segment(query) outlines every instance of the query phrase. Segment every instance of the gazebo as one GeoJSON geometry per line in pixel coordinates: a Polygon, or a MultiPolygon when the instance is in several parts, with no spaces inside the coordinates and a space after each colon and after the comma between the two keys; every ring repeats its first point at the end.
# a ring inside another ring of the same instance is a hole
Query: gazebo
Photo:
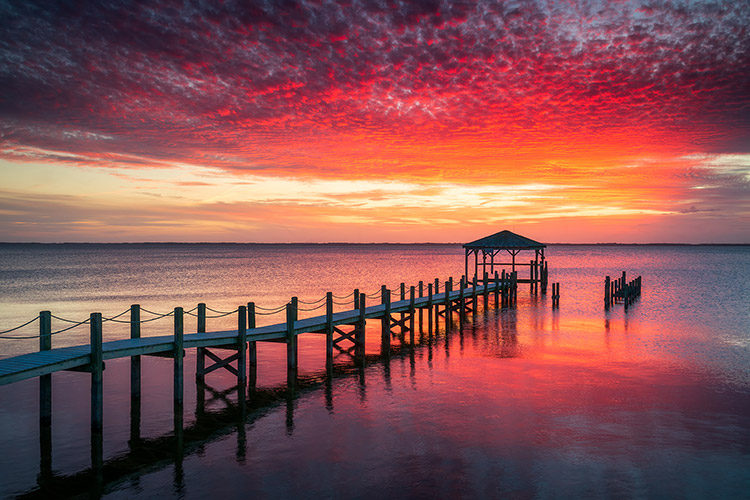
{"type": "Polygon", "coordinates": [[[506,230],[497,233],[463,245],[465,252],[465,275],[469,278],[469,255],[474,254],[474,275],[480,280],[486,271],[492,277],[496,267],[510,266],[510,272],[514,272],[518,266],[529,266],[530,270],[529,279],[518,279],[520,283],[531,283],[533,289],[536,283],[542,283],[542,289],[546,288],[546,266],[544,252],[546,245],[506,230]],[[534,260],[527,263],[516,262],[516,256],[524,250],[534,251],[534,260]],[[511,257],[511,262],[496,262],[496,255],[506,251],[511,257]],[[480,251],[482,255],[481,274],[479,274],[479,257],[480,251]]]}

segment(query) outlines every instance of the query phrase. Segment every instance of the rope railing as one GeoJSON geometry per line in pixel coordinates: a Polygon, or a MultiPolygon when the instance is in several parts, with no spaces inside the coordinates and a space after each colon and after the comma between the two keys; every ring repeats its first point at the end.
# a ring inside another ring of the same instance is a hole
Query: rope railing
{"type": "Polygon", "coordinates": [[[322,303],[318,305],[318,306],[310,308],[306,308],[298,307],[298,311],[308,312],[317,310],[321,308],[326,306],[326,303],[322,303]]]}
{"type": "Polygon", "coordinates": [[[325,300],[326,298],[326,296],[324,296],[319,299],[314,301],[309,302],[301,300],[298,300],[298,303],[308,305],[312,305],[317,304],[325,300]]]}
{"type": "MultiPolygon", "coordinates": [[[[28,321],[15,327],[0,332],[0,339],[28,339],[39,338],[41,334],[31,335],[6,335],[23,328],[38,320],[42,316],[38,315],[28,321]]],[[[301,312],[313,312],[326,306],[326,295],[316,300],[312,301],[298,300],[297,310],[301,312]],[[313,307],[299,307],[299,305],[307,305],[313,307]]],[[[52,332],[46,335],[56,335],[67,331],[84,324],[88,324],[90,320],[76,321],[50,314],[50,318],[70,324],[68,327],[52,332]]],[[[285,311],[289,302],[276,307],[263,307],[255,304],[255,315],[262,316],[271,316],[285,311]]],[[[174,311],[159,313],[141,307],[140,311],[155,317],[137,320],[138,324],[146,323],[174,315],[174,311]]],[[[352,306],[350,298],[355,294],[355,290],[346,295],[338,295],[332,294],[332,304],[339,306],[352,306]]],[[[102,318],[102,322],[109,322],[125,324],[133,324],[133,320],[119,319],[132,310],[129,308],[111,317],[102,318]]],[[[238,310],[224,311],[206,307],[206,310],[215,313],[211,315],[206,315],[205,319],[215,319],[238,313],[238,310]]],[[[382,298],[383,287],[370,294],[360,293],[360,295],[370,300],[382,298]]],[[[196,312],[198,305],[191,309],[185,310],[184,314],[195,317],[199,316],[196,312]]],[[[384,288],[391,293],[400,293],[400,283],[398,287],[384,288]]],[[[471,286],[471,282],[467,281],[466,285],[471,286]]],[[[425,285],[432,282],[426,281],[425,285]]]]}
{"type": "MultiPolygon", "coordinates": [[[[0,336],[20,329],[31,324],[40,318],[39,314],[37,316],[33,318],[25,323],[10,329],[0,332],[0,336]]],[[[4,338],[14,338],[9,336],[4,338]]]]}

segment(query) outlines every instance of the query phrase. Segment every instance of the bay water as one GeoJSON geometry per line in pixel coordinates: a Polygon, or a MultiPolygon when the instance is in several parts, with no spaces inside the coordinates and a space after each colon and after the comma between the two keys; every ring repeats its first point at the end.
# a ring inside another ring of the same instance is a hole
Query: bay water
{"type": "MultiPolygon", "coordinates": [[[[553,309],[549,295],[534,295],[522,284],[516,307],[495,307],[492,300],[476,312],[429,330],[425,321],[414,349],[395,338],[391,356],[381,356],[379,321],[367,321],[367,363],[358,367],[345,352],[336,356],[333,371],[326,370],[324,337],[308,333],[300,338],[299,386],[292,391],[286,387],[286,350],[282,344],[260,343],[256,384],[238,393],[235,376],[221,369],[206,376],[206,387],[194,385],[195,351],[188,350],[185,360],[184,442],[174,439],[171,359],[144,357],[142,399],[135,447],[127,359],[107,361],[104,376],[103,474],[93,475],[89,419],[89,374],[62,371],[53,375],[51,466],[41,459],[37,379],[0,387],[0,498],[62,497],[393,498],[748,498],[750,478],[750,246],[549,245],[550,282],[561,283],[560,306],[553,309]],[[643,279],[643,296],[626,310],[620,303],[604,310],[603,279],[623,272],[643,279]]],[[[459,276],[465,271],[461,245],[267,245],[211,244],[47,245],[5,244],[0,245],[0,332],[25,323],[43,310],[53,311],[53,347],[88,343],[87,325],[67,329],[96,311],[111,319],[137,302],[155,318],[179,306],[189,310],[204,301],[213,311],[208,330],[235,328],[236,316],[217,317],[253,300],[259,307],[258,324],[284,322],[283,314],[269,314],[296,295],[302,302],[302,317],[320,314],[318,299],[331,290],[345,308],[355,287],[370,297],[370,305],[383,283],[390,289],[459,276]]],[[[1,358],[38,350],[36,323],[0,336],[1,358]]],[[[144,324],[143,336],[170,334],[170,317],[144,324]]],[[[128,337],[127,323],[105,322],[104,341],[128,337]]],[[[193,317],[186,317],[186,332],[194,331],[193,317]]]]}

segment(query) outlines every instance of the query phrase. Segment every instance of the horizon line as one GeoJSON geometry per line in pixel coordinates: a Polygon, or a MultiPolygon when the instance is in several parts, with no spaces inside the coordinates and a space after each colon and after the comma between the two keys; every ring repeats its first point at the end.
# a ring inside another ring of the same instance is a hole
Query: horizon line
{"type": "MultiPolygon", "coordinates": [[[[455,242],[324,242],[241,242],[223,241],[219,242],[203,241],[184,242],[174,241],[159,241],[105,242],[87,241],[83,242],[69,241],[51,242],[29,241],[0,241],[0,245],[124,245],[463,245],[467,243],[455,242]]],[[[741,243],[703,242],[699,243],[677,242],[585,242],[581,243],[563,242],[548,242],[542,244],[561,246],[750,246],[750,242],[741,243]]]]}

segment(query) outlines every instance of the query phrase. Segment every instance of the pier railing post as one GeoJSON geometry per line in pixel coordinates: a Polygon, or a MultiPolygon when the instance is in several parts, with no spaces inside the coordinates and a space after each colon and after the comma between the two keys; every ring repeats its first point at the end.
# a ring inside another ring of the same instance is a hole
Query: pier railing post
{"type": "Polygon", "coordinates": [[[428,282],[428,298],[427,305],[428,327],[428,331],[431,335],[432,332],[433,318],[433,284],[428,282]]]}
{"type": "MultiPolygon", "coordinates": [[[[333,357],[333,296],[332,292],[326,292],[326,324],[325,328],[326,342],[326,362],[328,363],[332,361],[333,357]]],[[[358,304],[356,304],[355,309],[357,308],[358,304]]]]}
{"type": "Polygon", "coordinates": [[[465,316],[465,299],[466,277],[462,276],[459,283],[459,308],[460,320],[465,316]]]}
{"type": "Polygon", "coordinates": [[[183,370],[184,351],[183,346],[184,322],[184,312],[182,307],[176,307],[174,310],[174,337],[173,356],[174,378],[174,397],[175,409],[179,404],[180,416],[180,421],[182,418],[181,413],[182,409],[184,389],[183,370]]]}
{"type": "MultiPolygon", "coordinates": [[[[205,348],[199,346],[196,350],[196,380],[202,383],[205,378],[205,348]]],[[[196,333],[206,333],[206,303],[199,303],[197,310],[197,326],[196,333]]]]}
{"type": "Polygon", "coordinates": [[[605,309],[609,309],[610,305],[610,292],[611,284],[610,280],[611,280],[610,276],[606,276],[605,278],[604,293],[604,299],[605,309]]]}
{"type": "MultiPolygon", "coordinates": [[[[422,280],[421,279],[418,283],[418,295],[420,298],[424,297],[424,284],[422,280]]],[[[419,326],[420,332],[422,331],[423,327],[423,307],[419,307],[419,326]]]]}
{"type": "Polygon", "coordinates": [[[297,347],[298,341],[297,336],[294,330],[298,312],[298,297],[293,297],[286,307],[286,318],[287,368],[288,382],[293,384],[296,380],[298,360],[297,361],[298,351],[297,347]]]}
{"type": "Polygon", "coordinates": [[[409,324],[410,344],[414,347],[415,339],[415,287],[411,286],[409,290],[409,299],[410,303],[409,310],[410,317],[409,324]]]}
{"type": "Polygon", "coordinates": [[[90,313],[90,363],[89,368],[91,372],[91,432],[90,437],[91,465],[94,470],[96,483],[100,485],[102,481],[103,455],[103,372],[104,366],[103,362],[102,317],[101,313],[90,313]]]}
{"type": "Polygon", "coordinates": [[[382,347],[385,352],[388,352],[390,348],[391,324],[391,292],[383,285],[381,290],[382,294],[381,299],[384,309],[381,324],[381,341],[382,347]]]}
{"type": "MultiPolygon", "coordinates": [[[[141,357],[139,356],[131,356],[131,380],[130,384],[131,394],[131,406],[133,398],[139,398],[141,394],[141,357]]],[[[140,314],[141,310],[139,304],[132,304],[130,310],[130,339],[136,339],[141,337],[141,329],[140,314]]]]}
{"type": "Polygon", "coordinates": [[[365,355],[366,312],[366,294],[360,294],[359,299],[359,320],[356,329],[355,339],[357,340],[355,352],[360,363],[364,363],[365,355]]]}
{"type": "Polygon", "coordinates": [[[238,330],[237,347],[238,351],[237,368],[237,372],[238,385],[244,386],[247,380],[247,310],[246,306],[238,306],[238,330]]]}
{"type": "Polygon", "coordinates": [[[353,294],[353,299],[354,309],[358,309],[359,308],[360,300],[360,293],[359,289],[354,289],[353,294]]]}
{"type": "MultiPolygon", "coordinates": [[[[254,380],[257,373],[257,341],[252,340],[248,342],[248,361],[250,376],[250,380],[251,384],[254,384],[254,380]]],[[[256,310],[254,302],[247,302],[248,331],[256,329],[256,310]]]]}
{"type": "MultiPolygon", "coordinates": [[[[51,400],[52,396],[51,385],[51,374],[39,376],[39,405],[40,427],[51,426],[51,400]]],[[[51,350],[52,346],[51,337],[51,311],[41,311],[39,314],[39,337],[40,343],[39,347],[40,351],[46,351],[51,350]]]]}
{"type": "Polygon", "coordinates": [[[90,318],[90,360],[91,382],[91,424],[92,432],[101,432],[103,425],[103,371],[102,338],[102,317],[101,313],[91,313],[90,318]]]}

